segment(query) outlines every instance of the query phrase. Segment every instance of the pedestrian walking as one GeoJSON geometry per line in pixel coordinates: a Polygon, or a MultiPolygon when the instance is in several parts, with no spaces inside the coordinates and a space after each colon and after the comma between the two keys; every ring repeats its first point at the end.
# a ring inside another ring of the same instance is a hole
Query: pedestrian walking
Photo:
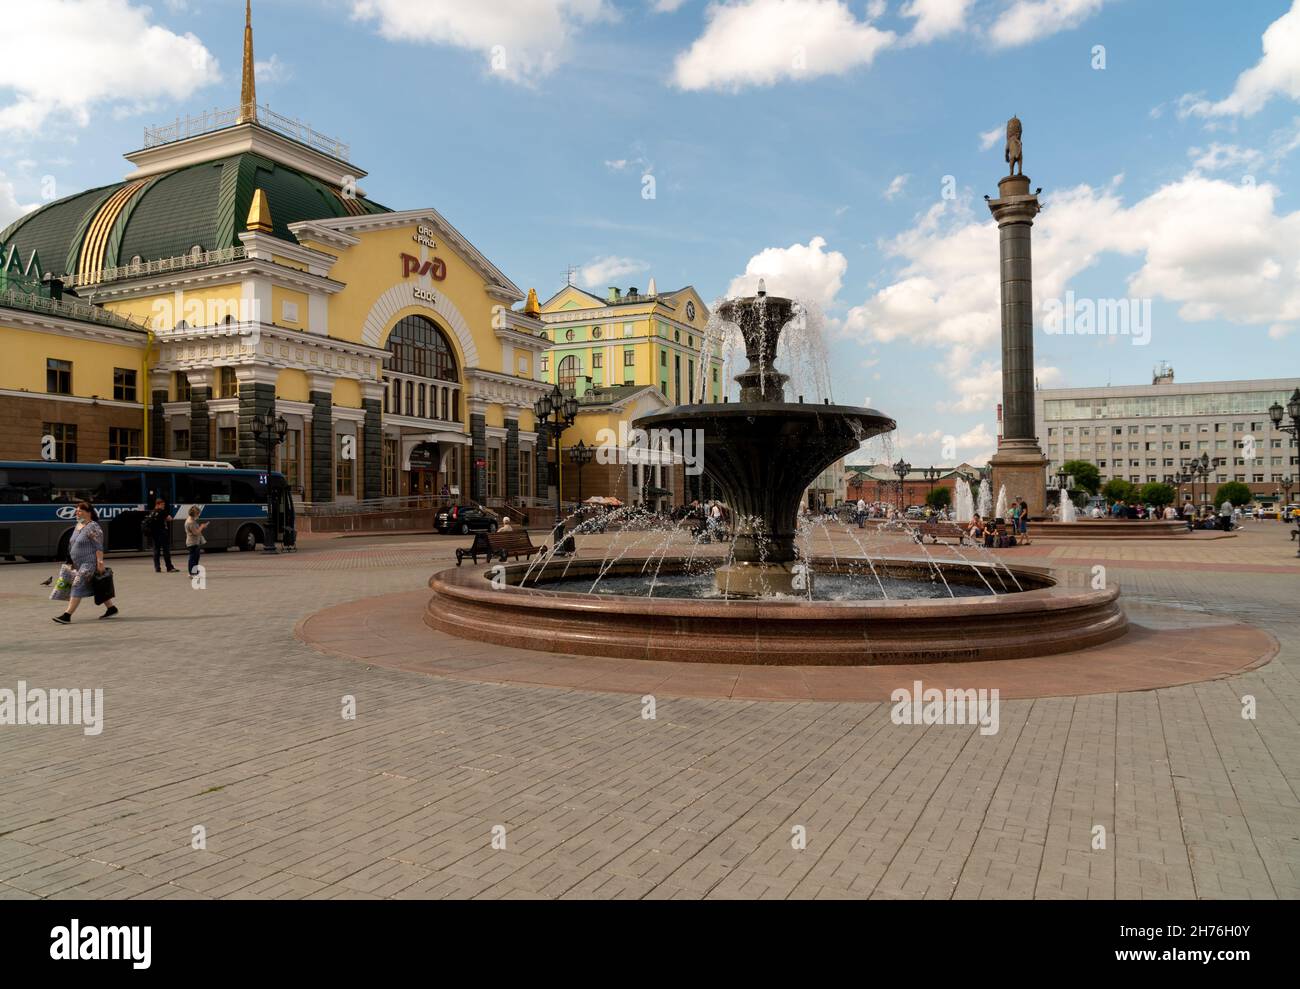
{"type": "Polygon", "coordinates": [[[1233,508],[1232,504],[1229,500],[1225,499],[1221,506],[1219,511],[1221,527],[1223,531],[1231,531],[1232,525],[1232,514],[1233,508]]]}
{"type": "Polygon", "coordinates": [[[105,603],[106,610],[100,619],[112,618],[119,613],[111,592],[111,571],[106,574],[103,560],[104,534],[90,503],[81,500],[75,507],[76,524],[69,543],[69,559],[75,571],[66,610],[52,620],[59,624],[69,624],[82,599],[88,597],[97,598],[96,603],[105,603]],[[97,579],[101,585],[101,594],[96,594],[97,579]],[[110,593],[105,597],[102,592],[106,585],[110,593]]]}
{"type": "Polygon", "coordinates": [[[164,499],[160,497],[156,499],[153,511],[146,517],[145,524],[153,544],[154,567],[156,572],[162,572],[161,562],[165,561],[167,573],[178,572],[178,568],[174,567],[171,557],[171,524],[173,520],[164,499]]]}
{"type": "Polygon", "coordinates": [[[192,505],[188,512],[188,517],[185,523],[186,543],[189,552],[187,568],[189,575],[194,575],[199,562],[202,546],[206,541],[202,531],[208,526],[207,522],[200,523],[198,519],[201,509],[199,505],[192,505]]]}

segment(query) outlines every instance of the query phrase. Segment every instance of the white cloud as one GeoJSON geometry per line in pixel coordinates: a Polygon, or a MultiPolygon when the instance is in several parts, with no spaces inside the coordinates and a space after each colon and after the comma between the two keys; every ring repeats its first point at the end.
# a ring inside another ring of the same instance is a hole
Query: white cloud
{"type": "Polygon", "coordinates": [[[884,198],[891,201],[897,198],[903,191],[910,176],[909,174],[901,174],[892,179],[889,185],[882,194],[884,198]]]}
{"type": "Polygon", "coordinates": [[[887,4],[886,0],[868,0],[866,7],[866,14],[869,20],[876,20],[883,16],[887,8],[887,4]]]}
{"type": "Polygon", "coordinates": [[[990,38],[998,47],[1012,47],[1026,44],[1047,36],[1075,27],[1085,19],[1100,10],[1106,0],[1016,0],[996,19],[989,32],[990,38]]]}
{"type": "Polygon", "coordinates": [[[83,127],[98,106],[137,112],[162,102],[182,100],[220,77],[216,59],[192,33],[180,35],[152,22],[150,8],[132,5],[128,0],[44,0],[5,17],[5,54],[0,60],[0,92],[8,92],[8,101],[0,105],[0,132],[32,133],[54,120],[68,119],[83,127]]]}
{"type": "Polygon", "coordinates": [[[650,5],[653,13],[672,13],[679,9],[687,0],[651,0],[650,5]]]}
{"type": "Polygon", "coordinates": [[[604,165],[612,171],[623,171],[629,164],[629,159],[617,159],[615,160],[605,160],[604,165]]]}
{"type": "Polygon", "coordinates": [[[257,84],[273,84],[286,81],[292,78],[293,73],[289,66],[275,53],[267,60],[255,62],[255,72],[257,84]]]}
{"type": "MultiPolygon", "coordinates": [[[[37,202],[23,204],[18,201],[15,188],[4,173],[0,171],[0,230],[2,230],[15,220],[39,206],[37,202]]],[[[28,259],[22,258],[24,265],[28,259]]]]}
{"type": "MultiPolygon", "coordinates": [[[[1245,185],[1208,178],[1194,171],[1127,208],[1119,198],[1116,182],[1097,190],[1085,185],[1059,191],[1034,225],[1035,312],[1041,312],[1044,301],[1062,299],[1076,277],[1108,253],[1137,257],[1141,263],[1125,285],[1107,295],[1173,302],[1184,322],[1219,320],[1269,329],[1275,338],[1300,321],[1300,211],[1284,214],[1276,212],[1277,189],[1269,184],[1245,185]]],[[[957,386],[952,409],[970,411],[998,390],[993,365],[980,359],[994,350],[1000,337],[996,224],[975,216],[967,202],[935,204],[912,228],[883,245],[888,254],[902,262],[894,279],[846,315],[845,332],[875,343],[898,340],[948,351],[942,371],[957,386]]],[[[1177,326],[1156,323],[1151,335],[1176,347],[1177,326]]],[[[1058,346],[1089,345],[1090,337],[1061,337],[1058,346]]]]}
{"type": "Polygon", "coordinates": [[[797,243],[785,248],[768,248],[751,257],[743,274],[732,280],[726,294],[730,297],[754,295],[758,281],[762,277],[770,294],[813,303],[822,308],[828,308],[839,293],[847,267],[847,258],[838,251],[826,251],[827,241],[818,235],[806,245],[797,243]]]}
{"type": "Polygon", "coordinates": [[[1005,137],[1006,129],[1006,125],[1002,124],[980,134],[980,145],[981,149],[986,151],[992,148],[997,144],[999,140],[1005,137]]]}
{"type": "Polygon", "coordinates": [[[1253,116],[1277,95],[1300,101],[1300,0],[1295,0],[1290,10],[1268,26],[1262,37],[1263,56],[1256,65],[1240,74],[1230,95],[1215,103],[1185,95],[1181,103],[1182,115],[1217,116],[1253,116]]]}
{"type": "Polygon", "coordinates": [[[707,7],[705,29],[688,50],[677,56],[672,81],[683,90],[721,89],[735,91],[744,87],[772,85],[783,80],[843,74],[858,67],[870,65],[877,53],[895,42],[897,36],[856,18],[844,0],[723,0],[707,7]]]}
{"type": "Polygon", "coordinates": [[[962,462],[977,464],[984,463],[996,450],[996,438],[990,431],[986,422],[982,421],[963,433],[957,434],[939,429],[915,432],[910,434],[898,433],[889,435],[889,445],[892,454],[906,454],[914,467],[936,465],[955,466],[962,462]],[[955,457],[943,457],[944,447],[951,442],[955,450],[955,457]]]}
{"type": "Polygon", "coordinates": [[[916,22],[906,41],[913,44],[923,44],[962,30],[966,27],[967,13],[974,0],[909,0],[900,10],[902,17],[915,18],[916,22]]]}
{"type": "Polygon", "coordinates": [[[483,53],[490,73],[515,82],[531,83],[550,72],[567,57],[575,36],[589,23],[618,18],[615,8],[605,0],[496,0],[474,3],[458,0],[353,0],[353,16],[359,20],[377,20],[380,35],[389,40],[441,44],[483,53]]]}
{"type": "Polygon", "coordinates": [[[1217,171],[1231,168],[1259,166],[1263,159],[1262,153],[1254,149],[1222,144],[1215,142],[1205,149],[1197,148],[1189,148],[1189,156],[1193,158],[1194,167],[1207,171],[1217,171]]]}
{"type": "Polygon", "coordinates": [[[594,259],[581,267],[578,273],[579,282],[588,289],[603,288],[616,283],[627,276],[642,273],[648,270],[650,266],[647,262],[631,258],[610,255],[594,259]]]}

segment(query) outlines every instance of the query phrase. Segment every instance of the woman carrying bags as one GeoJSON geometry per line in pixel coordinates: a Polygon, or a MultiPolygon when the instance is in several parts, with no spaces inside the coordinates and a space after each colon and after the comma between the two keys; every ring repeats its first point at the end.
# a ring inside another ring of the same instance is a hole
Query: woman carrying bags
{"type": "MultiPolygon", "coordinates": [[[[88,597],[96,597],[96,581],[106,582],[111,595],[111,576],[105,573],[103,558],[104,542],[103,530],[95,519],[94,510],[88,502],[77,502],[75,510],[77,524],[72,534],[69,546],[69,558],[75,571],[67,607],[64,613],[54,618],[53,622],[64,625],[69,624],[82,599],[88,597]]],[[[112,596],[104,597],[101,593],[97,602],[106,604],[106,611],[99,617],[103,619],[115,617],[119,613],[112,596]]]]}
{"type": "Polygon", "coordinates": [[[202,533],[209,523],[201,523],[197,520],[202,509],[197,505],[192,505],[189,509],[187,518],[184,525],[186,538],[186,545],[189,552],[187,569],[189,574],[193,576],[198,565],[202,546],[206,541],[202,533]]]}

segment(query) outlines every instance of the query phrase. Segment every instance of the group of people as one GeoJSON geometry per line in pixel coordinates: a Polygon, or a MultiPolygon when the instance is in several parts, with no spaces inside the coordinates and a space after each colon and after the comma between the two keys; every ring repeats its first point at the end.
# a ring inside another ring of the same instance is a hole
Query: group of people
{"type": "Polygon", "coordinates": [[[1028,544],[1027,525],[1027,506],[1022,503],[1013,507],[1013,517],[1009,520],[998,518],[985,521],[976,513],[965,533],[974,545],[982,545],[987,548],[1007,548],[1028,544]]]}
{"type": "Polygon", "coordinates": [[[975,545],[982,545],[988,548],[1009,548],[1030,543],[1029,532],[1030,511],[1027,502],[1021,498],[1013,501],[1007,518],[983,519],[979,513],[975,514],[966,531],[967,536],[975,545]]]}
{"type": "Polygon", "coordinates": [[[1105,511],[1100,505],[1094,506],[1090,513],[1092,518],[1105,518],[1156,521],[1181,521],[1186,523],[1190,529],[1215,529],[1230,531],[1239,526],[1243,517],[1242,510],[1226,499],[1217,510],[1211,505],[1200,512],[1192,503],[1186,502],[1178,506],[1170,504],[1163,507],[1135,502],[1114,501],[1105,511]]]}
{"type": "Polygon", "coordinates": [[[679,520],[690,524],[692,534],[699,542],[710,542],[716,539],[725,539],[729,528],[730,511],[718,500],[708,500],[704,502],[694,498],[681,514],[679,520]]]}
{"type": "MultiPolygon", "coordinates": [[[[99,619],[111,619],[119,614],[111,573],[104,568],[105,535],[92,503],[80,500],[75,507],[76,523],[70,538],[68,553],[58,576],[49,578],[45,583],[56,585],[50,597],[54,600],[67,600],[66,609],[52,620],[57,624],[68,625],[84,598],[93,598],[97,604],[105,604],[105,610],[99,619]]],[[[173,519],[165,499],[157,498],[153,510],[143,519],[142,528],[152,539],[155,572],[161,572],[164,561],[168,573],[180,572],[171,563],[171,524],[173,519]]],[[[198,566],[202,547],[206,540],[202,533],[209,523],[198,521],[200,507],[190,506],[184,526],[187,547],[189,552],[188,571],[193,576],[198,566]]]]}
{"type": "MultiPolygon", "coordinates": [[[[860,497],[856,503],[848,502],[846,506],[850,519],[856,522],[859,528],[863,528],[866,520],[877,519],[889,521],[906,521],[911,517],[899,510],[897,506],[882,502],[868,503],[860,497]]],[[[951,507],[942,508],[926,507],[921,521],[952,521],[955,516],[951,507]]]]}

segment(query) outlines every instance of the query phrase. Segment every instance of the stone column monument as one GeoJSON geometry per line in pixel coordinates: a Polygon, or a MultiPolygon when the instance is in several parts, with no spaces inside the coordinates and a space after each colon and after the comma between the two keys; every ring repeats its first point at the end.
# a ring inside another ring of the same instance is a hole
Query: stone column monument
{"type": "Polygon", "coordinates": [[[1006,158],[1011,172],[999,182],[999,198],[986,200],[999,228],[1000,258],[1003,414],[1003,434],[997,451],[991,460],[993,498],[1004,484],[1008,499],[1025,499],[1033,517],[1043,517],[1046,505],[1046,459],[1042,453],[1036,433],[1034,414],[1033,310],[1031,250],[1031,227],[1040,207],[1037,192],[1031,193],[1022,165],[1021,122],[1014,116],[1007,124],[1006,158]]]}

